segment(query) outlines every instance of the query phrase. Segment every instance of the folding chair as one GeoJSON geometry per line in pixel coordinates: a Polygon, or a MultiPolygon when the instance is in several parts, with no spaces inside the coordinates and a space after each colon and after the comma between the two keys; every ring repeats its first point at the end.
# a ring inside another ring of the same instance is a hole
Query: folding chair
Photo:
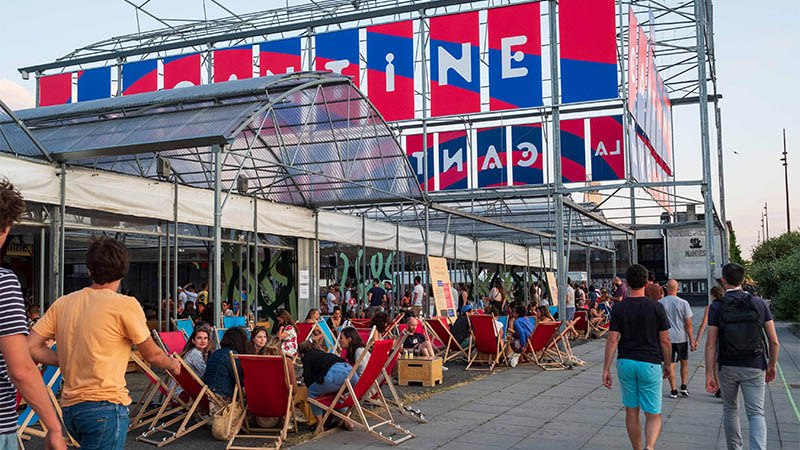
{"type": "Polygon", "coordinates": [[[469,317],[472,339],[475,345],[475,356],[469,355],[466,370],[488,370],[471,368],[475,362],[483,362],[489,364],[488,371],[492,371],[502,357],[508,362],[504,351],[506,344],[502,337],[497,335],[493,316],[489,315],[473,315],[469,317]],[[485,358],[479,359],[481,355],[485,355],[485,358]]]}
{"type": "MultiPolygon", "coordinates": [[[[25,409],[18,417],[18,425],[17,435],[20,448],[25,448],[22,445],[22,439],[28,440],[32,436],[44,438],[47,432],[47,428],[42,422],[31,406],[27,405],[25,409]],[[38,424],[42,429],[34,428],[38,424]]],[[[47,392],[59,418],[63,422],[63,414],[55,394],[60,389],[63,379],[60,370],[57,366],[45,366],[41,373],[47,392]]],[[[70,445],[77,446],[77,442],[65,431],[70,445]]],[[[17,407],[21,403],[22,397],[17,392],[17,407]]]]}
{"type": "Polygon", "coordinates": [[[311,339],[313,336],[313,331],[318,328],[318,324],[316,323],[296,322],[295,327],[297,334],[297,340],[298,344],[307,340],[311,339]]]}
{"type": "Polygon", "coordinates": [[[240,327],[247,328],[247,324],[246,317],[240,316],[236,316],[232,317],[223,317],[223,326],[225,329],[235,327],[240,327]]]}
{"type": "Polygon", "coordinates": [[[170,354],[174,352],[180,353],[186,344],[188,337],[184,339],[184,335],[183,331],[163,332],[154,332],[153,337],[157,344],[159,344],[166,353],[170,354]]]}
{"type": "Polygon", "coordinates": [[[586,311],[581,310],[575,312],[573,321],[569,324],[569,328],[570,328],[577,333],[579,338],[588,339],[589,327],[586,311]]]}
{"type": "Polygon", "coordinates": [[[523,350],[522,355],[541,368],[545,370],[554,370],[565,369],[563,357],[555,344],[559,334],[559,329],[562,322],[543,322],[536,325],[523,350]],[[551,361],[544,361],[547,357],[551,361]]]}
{"type": "Polygon", "coordinates": [[[356,330],[364,343],[368,343],[372,337],[373,333],[377,334],[377,330],[375,326],[371,328],[367,329],[356,329],[356,330]]]}
{"type": "Polygon", "coordinates": [[[398,335],[402,333],[398,327],[401,321],[405,318],[406,312],[401,310],[395,317],[387,326],[384,332],[381,337],[383,338],[387,338],[391,335],[398,335]]]}
{"type": "MultiPolygon", "coordinates": [[[[170,388],[165,381],[161,378],[143,361],[133,351],[129,357],[137,364],[152,384],[144,390],[136,403],[130,406],[129,432],[138,428],[151,424],[159,410],[158,408],[150,409],[150,406],[156,395],[160,393],[164,398],[168,395],[170,388]]],[[[180,405],[164,413],[169,415],[179,411],[183,408],[187,408],[186,404],[180,397],[176,396],[174,400],[180,405]]],[[[163,343],[159,337],[156,341],[164,351],[168,353],[163,343]]],[[[158,338],[158,334],[154,332],[154,335],[158,338]]],[[[164,377],[168,380],[168,375],[164,377]]]]}
{"type": "Polygon", "coordinates": [[[318,328],[320,329],[323,334],[326,344],[328,348],[328,352],[336,354],[339,350],[339,346],[338,341],[335,337],[332,331],[325,320],[320,319],[317,323],[318,328]]]}
{"type": "Polygon", "coordinates": [[[290,379],[288,365],[292,362],[284,356],[248,355],[242,355],[231,353],[231,362],[235,368],[237,359],[241,367],[244,380],[240,379],[238,371],[234,371],[236,381],[242,404],[242,408],[247,410],[251,415],[259,417],[283,417],[283,425],[279,428],[266,428],[250,427],[246,419],[247,415],[243,413],[235,427],[237,431],[227,444],[226,449],[244,449],[267,448],[279,449],[285,439],[291,423],[295,432],[297,431],[297,422],[293,412],[296,384],[290,379]],[[258,445],[252,447],[248,446],[234,445],[237,439],[257,439],[258,445]],[[274,441],[271,447],[264,446],[270,441],[274,441]],[[263,382],[270,379],[269,383],[263,382]]]}
{"type": "MultiPolygon", "coordinates": [[[[400,353],[403,348],[403,344],[408,334],[405,332],[395,339],[390,356],[386,364],[378,378],[378,382],[381,388],[385,385],[388,389],[392,399],[387,399],[387,404],[392,408],[404,415],[413,419],[421,423],[427,423],[427,420],[421,411],[406,405],[402,402],[394,387],[391,376],[393,372],[400,353]]],[[[369,401],[380,406],[376,401],[378,396],[377,391],[370,397],[369,401]]]]}
{"type": "Polygon", "coordinates": [[[323,433],[323,426],[330,415],[353,422],[355,426],[392,445],[397,445],[416,436],[395,423],[388,405],[381,391],[377,379],[388,361],[394,342],[390,339],[374,342],[370,341],[366,348],[372,347],[369,362],[355,386],[351,385],[351,380],[361,362],[366,355],[365,351],[353,367],[343,385],[338,392],[314,398],[309,398],[309,402],[326,411],[322,420],[318,422],[315,436],[320,436],[336,430],[329,430],[323,433]],[[368,400],[372,388],[376,389],[377,398],[369,402],[380,405],[380,409],[367,409],[362,407],[360,402],[368,400]],[[381,426],[390,426],[397,434],[391,435],[376,431],[381,426]],[[368,417],[377,420],[377,423],[370,424],[368,417]],[[345,409],[344,413],[337,411],[337,409],[345,409]],[[355,410],[356,417],[352,416],[355,410]]]}
{"type": "Polygon", "coordinates": [[[500,316],[496,319],[503,325],[503,339],[505,340],[508,335],[508,316],[500,316]]]}
{"type": "Polygon", "coordinates": [[[350,321],[353,327],[353,328],[360,329],[369,329],[370,325],[371,319],[351,319],[350,321]]]}
{"type": "Polygon", "coordinates": [[[184,338],[187,342],[194,330],[194,323],[190,317],[185,319],[171,319],[176,329],[184,334],[184,338]]]}
{"type": "Polygon", "coordinates": [[[161,447],[170,443],[184,436],[211,421],[212,416],[202,417],[198,414],[197,408],[208,409],[212,402],[221,409],[224,405],[222,400],[214,394],[195,372],[190,368],[177,352],[173,352],[173,357],[177,359],[181,365],[180,374],[176,375],[168,371],[169,377],[177,383],[170,389],[164,401],[152,421],[149,429],[136,438],[136,440],[161,447]],[[177,386],[181,387],[192,399],[191,403],[179,407],[177,412],[167,410],[168,405],[174,400],[178,399],[176,394],[177,386]],[[160,441],[150,437],[156,434],[166,434],[160,441]],[[180,422],[177,430],[172,431],[167,428],[180,422]],[[196,421],[193,425],[186,427],[194,416],[196,421]]]}
{"type": "Polygon", "coordinates": [[[597,324],[593,323],[590,319],[588,322],[589,329],[588,336],[591,337],[599,338],[606,334],[609,330],[610,324],[606,319],[603,323],[597,324]]]}
{"type": "Polygon", "coordinates": [[[468,358],[467,352],[453,336],[450,331],[445,317],[434,317],[429,319],[425,319],[425,324],[431,334],[437,338],[444,345],[437,356],[442,356],[444,363],[461,355],[468,358]]]}

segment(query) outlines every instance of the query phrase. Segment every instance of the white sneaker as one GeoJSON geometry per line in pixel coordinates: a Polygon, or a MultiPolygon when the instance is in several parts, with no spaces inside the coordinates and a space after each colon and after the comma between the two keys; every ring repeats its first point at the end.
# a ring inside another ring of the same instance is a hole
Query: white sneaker
{"type": "Polygon", "coordinates": [[[520,354],[518,353],[512,353],[512,354],[509,358],[509,364],[512,368],[517,366],[518,362],[520,358],[520,354]]]}
{"type": "Polygon", "coordinates": [[[444,371],[448,371],[449,370],[446,366],[442,366],[442,370],[444,371]]]}

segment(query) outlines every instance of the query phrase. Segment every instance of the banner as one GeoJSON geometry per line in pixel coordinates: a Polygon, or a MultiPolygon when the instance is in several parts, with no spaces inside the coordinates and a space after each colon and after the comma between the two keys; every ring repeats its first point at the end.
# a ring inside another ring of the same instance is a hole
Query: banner
{"type": "Polygon", "coordinates": [[[259,46],[259,76],[274,75],[288,73],[300,72],[302,67],[301,60],[301,37],[293,38],[261,43],[259,46]]]}
{"type": "Polygon", "coordinates": [[[566,103],[618,98],[618,87],[616,49],[615,0],[560,0],[559,11],[561,86],[561,102],[566,103]]]}
{"type": "Polygon", "coordinates": [[[586,182],[586,176],[585,143],[584,119],[576,119],[572,120],[560,120],[561,147],[562,182],[566,183],[573,182],[586,182]]]}
{"type": "Polygon", "coordinates": [[[38,106],[49,106],[54,105],[67,104],[72,102],[72,72],[54,75],[38,77],[39,98],[39,102],[38,106]]]}
{"type": "Polygon", "coordinates": [[[158,88],[158,60],[147,60],[122,64],[122,95],[131,95],[146,92],[156,91],[158,88]]]}
{"type": "Polygon", "coordinates": [[[477,134],[477,188],[508,186],[508,180],[505,127],[496,127],[494,128],[478,129],[477,134]]]}
{"type": "Polygon", "coordinates": [[[446,190],[467,189],[470,171],[469,158],[469,148],[467,144],[467,135],[466,131],[454,131],[452,132],[442,132],[438,134],[439,141],[438,146],[439,176],[439,190],[446,190]]]}
{"type": "MultiPolygon", "coordinates": [[[[425,161],[425,149],[423,146],[423,135],[419,134],[406,136],[406,154],[420,184],[420,188],[424,193],[425,189],[424,167],[425,161]]],[[[427,133],[427,146],[428,186],[428,191],[433,191],[435,180],[434,163],[433,133],[427,133]]]]}
{"type": "Polygon", "coordinates": [[[359,29],[348,29],[345,30],[319,34],[315,37],[316,47],[316,53],[315,64],[316,70],[323,71],[330,71],[351,77],[356,87],[359,86],[359,29]]]}
{"type": "Polygon", "coordinates": [[[83,70],[77,72],[78,102],[87,101],[111,97],[111,66],[83,70]]]}
{"type": "Polygon", "coordinates": [[[590,124],[592,181],[625,180],[624,140],[623,135],[622,115],[617,116],[597,117],[589,119],[590,124]]]}
{"type": "Polygon", "coordinates": [[[163,59],[164,83],[164,89],[170,89],[191,86],[197,86],[201,84],[201,75],[202,55],[197,53],[168,57],[163,59]]]}
{"type": "Polygon", "coordinates": [[[512,168],[512,185],[530,185],[543,184],[544,180],[542,142],[542,130],[540,124],[533,124],[529,125],[519,125],[511,126],[512,168]]]}
{"type": "Polygon", "coordinates": [[[413,22],[409,20],[381,25],[366,27],[367,57],[367,69],[368,91],[369,98],[387,121],[414,119],[414,59],[413,36],[413,22]]]}
{"type": "Polygon", "coordinates": [[[542,106],[542,74],[541,51],[540,10],[539,2],[518,5],[492,9],[488,10],[489,79],[490,111],[520,108],[542,106]]]}
{"type": "Polygon", "coordinates": [[[456,317],[457,300],[453,298],[452,288],[453,286],[450,278],[446,259],[438,257],[428,256],[428,262],[431,282],[436,307],[435,312],[438,317],[446,317],[448,321],[452,323],[456,317]]]}
{"type": "Polygon", "coordinates": [[[253,77],[253,49],[252,45],[244,45],[242,46],[226,48],[213,51],[213,79],[214,83],[251,78],[253,77]]]}
{"type": "Polygon", "coordinates": [[[477,112],[481,111],[480,92],[480,49],[479,16],[477,11],[473,12],[435,17],[430,18],[430,81],[431,111],[432,116],[439,116],[477,112]]]}
{"type": "Polygon", "coordinates": [[[546,282],[547,286],[550,296],[551,306],[558,306],[558,288],[557,283],[555,277],[555,272],[549,271],[545,272],[546,278],[546,282]]]}

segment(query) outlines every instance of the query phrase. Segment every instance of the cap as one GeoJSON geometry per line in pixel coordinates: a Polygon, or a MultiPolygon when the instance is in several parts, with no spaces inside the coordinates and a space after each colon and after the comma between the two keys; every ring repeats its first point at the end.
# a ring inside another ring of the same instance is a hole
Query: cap
{"type": "Polygon", "coordinates": [[[462,307],[461,312],[463,314],[474,309],[472,305],[467,304],[462,307]]]}

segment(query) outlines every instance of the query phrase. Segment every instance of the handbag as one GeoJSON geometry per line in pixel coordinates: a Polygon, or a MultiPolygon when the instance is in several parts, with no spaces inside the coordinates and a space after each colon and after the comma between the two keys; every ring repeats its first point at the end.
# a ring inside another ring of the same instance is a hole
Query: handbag
{"type": "MultiPolygon", "coordinates": [[[[216,440],[227,441],[231,439],[238,431],[241,426],[244,411],[240,402],[234,400],[217,410],[212,412],[213,419],[212,422],[212,435],[216,440]]],[[[237,396],[234,393],[234,398],[237,396]]]]}

